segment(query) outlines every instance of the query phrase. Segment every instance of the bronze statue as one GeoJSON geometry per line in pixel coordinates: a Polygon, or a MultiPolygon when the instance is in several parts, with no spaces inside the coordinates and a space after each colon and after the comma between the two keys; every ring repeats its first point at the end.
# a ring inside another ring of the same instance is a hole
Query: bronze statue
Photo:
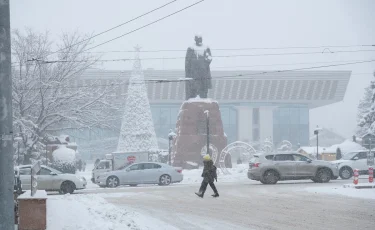
{"type": "Polygon", "coordinates": [[[190,78],[193,80],[186,81],[185,88],[186,96],[186,100],[197,97],[198,95],[202,98],[207,98],[208,93],[208,89],[212,88],[210,68],[210,64],[212,60],[211,52],[210,49],[202,44],[202,36],[196,34],[195,39],[195,44],[187,49],[186,57],[185,62],[185,70],[186,78],[190,78]]]}

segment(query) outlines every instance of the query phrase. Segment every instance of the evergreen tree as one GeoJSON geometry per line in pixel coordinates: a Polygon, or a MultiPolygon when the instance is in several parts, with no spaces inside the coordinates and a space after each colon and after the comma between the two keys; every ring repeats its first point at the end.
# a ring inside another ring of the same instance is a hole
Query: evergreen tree
{"type": "Polygon", "coordinates": [[[134,152],[149,151],[152,149],[158,149],[158,145],[153,123],[149,101],[147,94],[147,89],[145,85],[143,72],[139,55],[140,48],[136,46],[136,55],[131,76],[129,80],[128,92],[125,104],[125,109],[123,117],[117,149],[117,151],[128,152],[134,152]]]}
{"type": "Polygon", "coordinates": [[[372,81],[370,86],[366,87],[365,90],[364,96],[360,102],[358,106],[358,116],[357,114],[358,126],[357,135],[362,136],[368,133],[370,133],[375,134],[375,81],[372,81]]]}
{"type": "Polygon", "coordinates": [[[336,160],[338,160],[342,158],[342,155],[341,150],[342,149],[338,148],[336,150],[336,160]]]}

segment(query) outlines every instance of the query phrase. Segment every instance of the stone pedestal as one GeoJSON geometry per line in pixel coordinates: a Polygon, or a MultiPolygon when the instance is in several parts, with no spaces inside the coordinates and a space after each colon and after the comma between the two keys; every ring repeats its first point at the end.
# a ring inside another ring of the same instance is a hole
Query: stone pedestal
{"type": "Polygon", "coordinates": [[[176,136],[173,141],[172,148],[172,159],[173,165],[177,167],[190,168],[194,167],[197,164],[202,164],[203,159],[201,154],[206,152],[207,136],[207,123],[205,111],[209,111],[209,133],[210,151],[211,155],[217,155],[215,165],[219,160],[219,156],[222,150],[227,144],[227,139],[224,133],[218,102],[208,99],[200,99],[196,98],[194,99],[190,99],[182,104],[178,117],[176,127],[176,136]]]}
{"type": "Polygon", "coordinates": [[[47,226],[46,225],[46,205],[47,195],[44,190],[38,190],[33,197],[30,194],[30,189],[23,194],[18,197],[19,213],[19,223],[18,230],[45,230],[47,226]]]}

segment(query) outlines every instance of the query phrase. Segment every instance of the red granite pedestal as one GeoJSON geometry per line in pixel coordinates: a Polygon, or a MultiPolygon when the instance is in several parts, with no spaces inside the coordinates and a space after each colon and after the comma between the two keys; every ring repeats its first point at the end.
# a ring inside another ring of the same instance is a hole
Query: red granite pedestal
{"type": "Polygon", "coordinates": [[[218,163],[220,154],[222,150],[227,144],[227,139],[224,132],[219,106],[218,102],[210,99],[200,99],[196,98],[184,102],[181,106],[176,125],[176,136],[173,141],[172,148],[172,159],[173,165],[177,167],[190,168],[194,168],[195,165],[202,164],[202,152],[205,152],[207,141],[207,123],[205,111],[209,111],[209,135],[210,149],[215,149],[210,151],[210,153],[217,152],[217,156],[215,164],[218,163]]]}

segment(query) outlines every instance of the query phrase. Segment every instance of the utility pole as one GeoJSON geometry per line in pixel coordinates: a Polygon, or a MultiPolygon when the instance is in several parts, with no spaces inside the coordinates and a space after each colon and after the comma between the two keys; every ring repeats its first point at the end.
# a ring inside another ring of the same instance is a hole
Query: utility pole
{"type": "Polygon", "coordinates": [[[207,109],[204,113],[206,114],[206,123],[207,127],[206,125],[207,131],[207,155],[211,155],[209,153],[209,147],[210,149],[209,144],[209,112],[207,109]]]}
{"type": "Polygon", "coordinates": [[[12,93],[11,70],[11,52],[10,29],[10,11],[9,0],[0,0],[0,185],[1,183],[0,190],[0,230],[14,230],[14,225],[15,221],[14,216],[14,200],[13,196],[14,184],[13,144],[12,115],[12,93]]]}

